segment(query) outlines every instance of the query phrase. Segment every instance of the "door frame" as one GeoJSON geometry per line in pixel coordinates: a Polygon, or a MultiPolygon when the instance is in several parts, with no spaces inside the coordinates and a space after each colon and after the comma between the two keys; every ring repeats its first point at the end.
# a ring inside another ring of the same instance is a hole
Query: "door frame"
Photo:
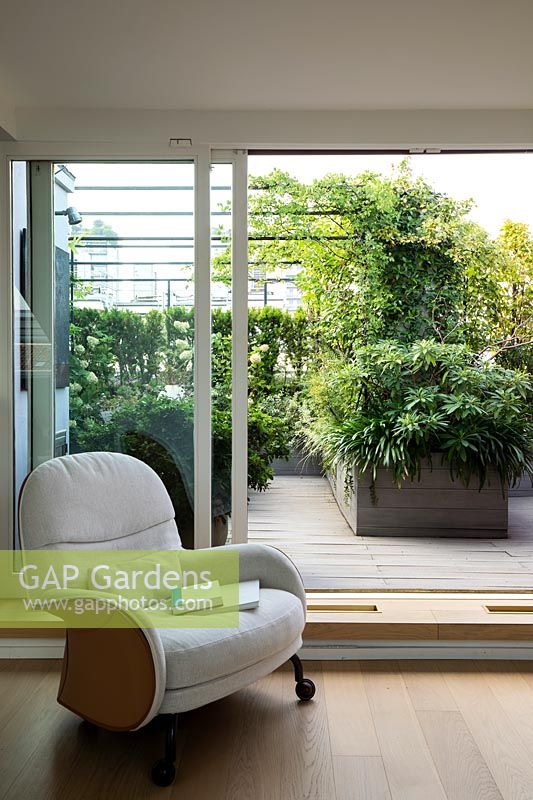
{"type": "Polygon", "coordinates": [[[231,509],[232,543],[239,544],[248,542],[248,154],[246,150],[212,150],[211,163],[232,164],[231,270],[232,280],[232,448],[231,483],[231,509]]]}
{"type": "Polygon", "coordinates": [[[54,276],[55,268],[54,227],[50,223],[54,218],[54,163],[47,161],[31,161],[27,172],[27,182],[28,214],[31,208],[31,223],[28,215],[28,238],[31,270],[30,293],[28,299],[32,311],[48,341],[50,355],[49,368],[42,371],[31,370],[27,380],[29,461],[28,468],[33,469],[43,462],[54,456],[55,412],[55,307],[54,276]],[[35,270],[33,264],[39,265],[35,270]]]}
{"type": "Polygon", "coordinates": [[[233,311],[232,396],[233,427],[232,436],[232,513],[235,542],[247,542],[247,180],[247,151],[216,151],[206,144],[178,146],[125,145],[104,143],[59,144],[11,142],[0,145],[0,205],[5,211],[0,222],[0,373],[5,379],[0,382],[0,407],[6,424],[0,425],[0,548],[12,550],[14,539],[15,504],[14,499],[13,316],[13,296],[11,166],[13,161],[87,162],[177,162],[191,159],[195,164],[195,305],[194,380],[195,407],[194,424],[194,490],[195,548],[211,546],[212,425],[211,376],[210,164],[220,161],[233,164],[232,267],[234,281],[232,296],[233,311]],[[239,268],[245,262],[246,269],[239,268]]]}

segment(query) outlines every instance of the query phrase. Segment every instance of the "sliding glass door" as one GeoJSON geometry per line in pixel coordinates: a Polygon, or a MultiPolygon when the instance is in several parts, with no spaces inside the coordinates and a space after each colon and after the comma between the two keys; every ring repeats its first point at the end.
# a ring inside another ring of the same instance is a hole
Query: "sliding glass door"
{"type": "MultiPolygon", "coordinates": [[[[234,232],[235,154],[222,155],[212,165],[207,151],[185,160],[149,163],[17,161],[12,163],[14,435],[15,443],[14,486],[15,503],[26,474],[45,460],[61,455],[99,450],[124,452],[146,461],[161,477],[173,501],[180,534],[186,548],[246,538],[246,414],[240,416],[240,442],[236,443],[232,423],[236,405],[246,408],[246,349],[241,347],[241,365],[236,369],[233,347],[235,285],[246,284],[246,258],[239,281],[234,282],[234,232]],[[212,349],[217,376],[225,369],[225,385],[211,381],[212,349]],[[235,374],[242,377],[237,395],[232,387],[235,374]],[[238,526],[228,524],[233,515],[238,526]]],[[[242,256],[246,251],[246,221],[236,240],[242,256]]],[[[241,179],[241,209],[246,209],[246,188],[241,179]]]]}

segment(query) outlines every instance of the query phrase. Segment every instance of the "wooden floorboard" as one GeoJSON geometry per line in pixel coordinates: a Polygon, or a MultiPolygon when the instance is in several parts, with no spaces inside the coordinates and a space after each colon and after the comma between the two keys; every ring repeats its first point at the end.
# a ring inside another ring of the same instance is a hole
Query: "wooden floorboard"
{"type": "Polygon", "coordinates": [[[533,763],[531,757],[531,741],[529,729],[524,728],[523,719],[508,715],[492,690],[483,672],[478,670],[476,666],[467,662],[445,667],[445,678],[455,698],[459,711],[500,791],[504,798],[515,798],[519,800],[530,800],[533,795],[533,763]]]}
{"type": "Polygon", "coordinates": [[[59,662],[0,661],[0,699],[12,698],[7,714],[0,705],[0,800],[106,800],[110,798],[186,800],[439,800],[531,800],[533,796],[533,662],[305,662],[305,673],[316,680],[317,692],[312,703],[296,702],[292,672],[287,666],[238,693],[179,717],[178,772],[174,785],[163,790],[149,781],[150,764],[161,754],[163,733],[158,719],[138,732],[117,734],[86,728],[76,717],[57,705],[55,698],[60,671],[59,662]]]}
{"type": "Polygon", "coordinates": [[[382,757],[373,757],[335,756],[333,760],[337,800],[387,800],[391,800],[391,796],[382,757]]]}
{"type": "Polygon", "coordinates": [[[340,512],[326,480],[316,476],[277,476],[265,493],[252,493],[249,510],[249,540],[271,544],[283,550],[294,560],[308,588],[341,588],[395,590],[433,589],[458,591],[464,589],[523,591],[533,590],[533,497],[514,497],[509,500],[509,537],[505,539],[433,539],[425,537],[356,537],[340,512]]]}
{"type": "Polygon", "coordinates": [[[459,712],[447,711],[418,711],[417,718],[423,732],[448,800],[498,800],[502,800],[502,795],[487,765],[484,760],[464,719],[459,712]]]}

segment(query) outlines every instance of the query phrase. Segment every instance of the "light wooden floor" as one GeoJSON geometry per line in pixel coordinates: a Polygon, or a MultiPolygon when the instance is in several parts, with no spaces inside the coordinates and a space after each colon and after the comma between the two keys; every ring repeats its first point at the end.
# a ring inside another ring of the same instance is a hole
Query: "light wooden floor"
{"type": "Polygon", "coordinates": [[[308,588],[403,589],[481,589],[533,590],[533,497],[510,498],[510,527],[508,539],[441,539],[386,537],[355,537],[339,510],[326,480],[320,477],[278,476],[265,493],[252,493],[249,511],[249,540],[270,543],[285,551],[296,563],[308,588]]]}
{"type": "Polygon", "coordinates": [[[155,724],[130,735],[86,730],[79,720],[55,703],[59,672],[58,662],[0,661],[0,799],[5,800],[129,800],[174,798],[182,800],[445,800],[532,800],[533,788],[533,662],[401,662],[307,662],[306,671],[317,683],[316,699],[307,705],[295,701],[292,672],[285,668],[233,696],[183,716],[180,721],[178,778],[172,788],[155,788],[148,778],[151,762],[161,755],[162,733],[155,724]]]}

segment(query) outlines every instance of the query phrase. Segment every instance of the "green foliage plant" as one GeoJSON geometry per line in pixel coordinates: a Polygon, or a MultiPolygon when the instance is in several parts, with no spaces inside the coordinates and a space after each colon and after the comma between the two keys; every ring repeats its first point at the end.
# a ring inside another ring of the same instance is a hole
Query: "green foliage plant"
{"type": "Polygon", "coordinates": [[[533,433],[532,384],[527,373],[508,369],[475,354],[465,345],[440,343],[432,338],[407,344],[391,340],[360,347],[351,359],[340,358],[326,363],[314,373],[310,383],[310,406],[306,420],[306,433],[310,449],[321,455],[330,470],[339,466],[369,473],[374,481],[380,466],[390,469],[393,481],[399,486],[403,480],[419,480],[422,467],[433,463],[435,458],[448,467],[452,481],[481,488],[489,482],[491,473],[496,473],[503,488],[511,485],[526,472],[533,475],[532,437],[533,433]]]}
{"type": "MultiPolygon", "coordinates": [[[[179,526],[185,538],[192,542],[193,454],[193,381],[194,313],[191,309],[177,307],[142,315],[119,309],[102,310],[74,307],[71,329],[70,435],[72,452],[96,450],[121,450],[142,459],[156,470],[165,484],[173,501],[179,526]]],[[[250,364],[250,394],[248,428],[248,485],[251,490],[265,491],[273,477],[272,461],[289,456],[291,443],[291,432],[286,418],[278,412],[300,388],[310,345],[302,313],[293,317],[286,312],[268,309],[250,309],[250,353],[258,356],[250,364]]],[[[213,314],[213,516],[225,516],[231,512],[231,312],[216,309],[213,314]]]]}

